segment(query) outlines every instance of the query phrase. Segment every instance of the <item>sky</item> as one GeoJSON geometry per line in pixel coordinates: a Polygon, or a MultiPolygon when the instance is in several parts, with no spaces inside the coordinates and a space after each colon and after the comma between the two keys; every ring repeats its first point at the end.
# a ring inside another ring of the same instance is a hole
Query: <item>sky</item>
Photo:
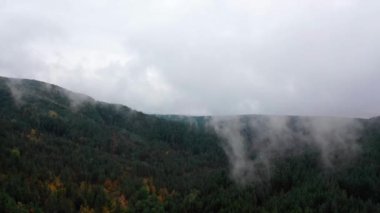
{"type": "Polygon", "coordinates": [[[374,0],[164,0],[59,0],[0,0],[0,76],[34,79],[56,84],[65,88],[91,96],[98,100],[126,105],[135,109],[148,113],[204,115],[256,114],[367,117],[380,115],[380,1],[374,0]]]}

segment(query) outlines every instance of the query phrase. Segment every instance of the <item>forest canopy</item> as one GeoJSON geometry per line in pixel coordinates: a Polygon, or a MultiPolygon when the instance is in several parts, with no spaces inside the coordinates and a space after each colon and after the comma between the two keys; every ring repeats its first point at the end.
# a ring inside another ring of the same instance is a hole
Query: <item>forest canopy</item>
{"type": "Polygon", "coordinates": [[[99,102],[87,96],[71,92],[57,86],[30,80],[0,78],[0,212],[7,212],[375,212],[380,210],[380,141],[380,118],[354,119],[354,123],[321,118],[317,123],[312,118],[291,116],[279,117],[249,115],[245,116],[223,118],[158,115],[147,115],[124,106],[99,102]]]}

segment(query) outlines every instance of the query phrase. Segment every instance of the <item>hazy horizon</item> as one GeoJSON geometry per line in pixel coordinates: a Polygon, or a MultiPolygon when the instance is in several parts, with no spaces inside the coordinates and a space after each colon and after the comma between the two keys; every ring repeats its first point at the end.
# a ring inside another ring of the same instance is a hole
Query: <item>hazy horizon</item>
{"type": "MultiPolygon", "coordinates": [[[[198,117],[206,117],[224,119],[234,118],[242,116],[261,116],[284,117],[298,117],[321,118],[335,118],[340,119],[338,118],[347,119],[369,119],[373,117],[379,117],[377,115],[370,117],[360,117],[340,116],[316,115],[284,114],[266,114],[264,113],[260,114],[256,114],[252,113],[248,114],[240,113],[242,114],[186,114],[164,113],[149,113],[142,111],[138,109],[132,108],[132,110],[139,111],[146,114],[155,115],[171,116],[198,117]]],[[[59,85],[53,84],[35,79],[21,78],[16,78],[4,76],[0,76],[0,77],[8,79],[12,81],[15,80],[14,84],[20,84],[19,80],[24,80],[37,81],[41,83],[46,84],[57,86],[65,90],[74,94],[80,95],[80,97],[87,97],[99,102],[104,102],[109,104],[129,107],[129,106],[121,103],[113,102],[107,102],[103,100],[98,99],[94,99],[93,97],[86,94],[71,90],[70,90],[59,85]]],[[[12,91],[11,87],[12,82],[8,85],[12,91]]],[[[86,101],[87,99],[82,100],[78,102],[86,101]]],[[[17,96],[12,98],[17,99],[17,96]]],[[[70,98],[75,98],[74,96],[70,98]]],[[[76,100],[71,100],[74,101],[76,100]]]]}

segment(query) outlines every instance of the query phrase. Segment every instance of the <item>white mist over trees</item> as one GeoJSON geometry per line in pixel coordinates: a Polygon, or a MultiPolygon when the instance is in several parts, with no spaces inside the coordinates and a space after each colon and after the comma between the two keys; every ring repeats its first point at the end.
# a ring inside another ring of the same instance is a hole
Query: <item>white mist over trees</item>
{"type": "Polygon", "coordinates": [[[307,117],[271,116],[232,116],[230,117],[213,117],[209,123],[215,130],[222,139],[222,145],[230,161],[231,175],[236,182],[243,184],[253,181],[259,181],[270,177],[274,162],[286,156],[297,155],[304,152],[309,148],[318,149],[320,162],[326,168],[332,168],[343,165],[348,160],[353,159],[360,150],[357,142],[362,126],[357,119],[341,118],[307,117]]]}

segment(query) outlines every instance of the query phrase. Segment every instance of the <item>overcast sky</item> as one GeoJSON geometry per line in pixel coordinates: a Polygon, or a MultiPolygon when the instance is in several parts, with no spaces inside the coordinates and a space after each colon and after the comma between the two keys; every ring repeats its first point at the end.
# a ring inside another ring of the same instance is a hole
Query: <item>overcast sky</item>
{"type": "Polygon", "coordinates": [[[59,0],[0,0],[0,75],[4,76],[36,79],[53,83],[71,90],[87,94],[99,100],[123,104],[147,113],[169,113],[198,115],[211,114],[281,114],[368,117],[380,114],[380,1],[376,0],[209,0],[59,0]]]}

